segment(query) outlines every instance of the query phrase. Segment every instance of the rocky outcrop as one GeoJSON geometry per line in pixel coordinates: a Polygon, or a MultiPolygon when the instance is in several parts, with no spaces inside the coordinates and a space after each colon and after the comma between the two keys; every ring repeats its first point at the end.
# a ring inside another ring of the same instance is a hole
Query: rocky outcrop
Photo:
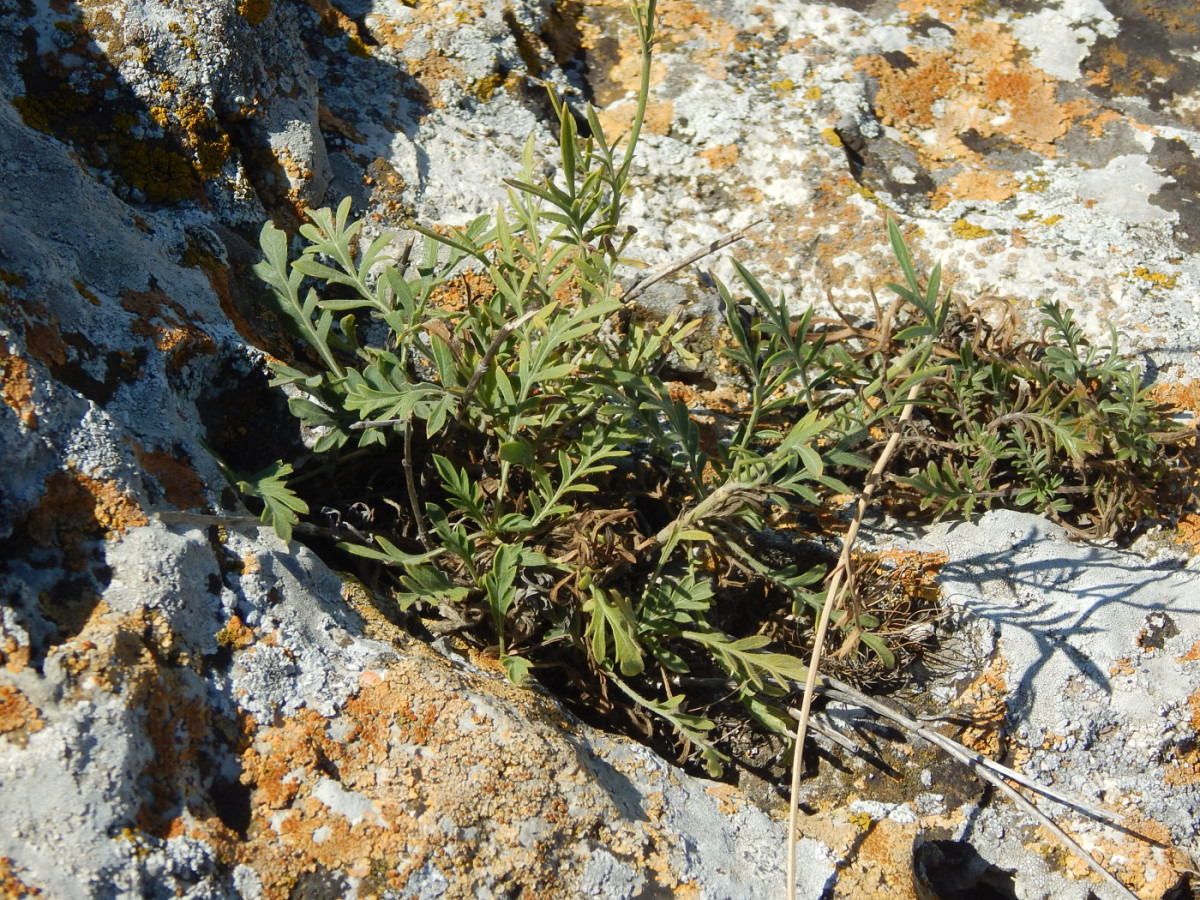
{"type": "MultiPolygon", "coordinates": [[[[617,3],[301,4],[246,0],[181,5],[31,3],[0,18],[0,458],[0,882],[12,896],[117,897],[753,896],[779,892],[783,827],[734,789],[689,778],[641,747],[580,726],[546,697],[510,688],[486,661],[432,651],[384,621],[312,553],[252,526],[164,523],[158,513],[237,514],[202,440],[222,444],[246,469],[282,455],[292,435],[260,372],[264,354],[282,346],[247,269],[262,219],[294,226],[302,206],[349,194],[378,230],[414,214],[428,222],[461,222],[493,205],[529,134],[550,147],[549,112],[536,78],[593,100],[614,132],[631,116],[632,41],[617,3]]],[[[891,273],[881,223],[896,213],[920,255],[941,260],[960,297],[1010,301],[1019,312],[1041,297],[1063,300],[1100,334],[1110,322],[1174,401],[1194,409],[1198,343],[1196,15],[1115,0],[1055,0],[1014,11],[950,1],[740,6],[664,1],[651,111],[631,209],[647,260],[659,262],[763,217],[736,252],[796,302],[822,301],[828,288],[850,312],[891,273]]],[[[978,525],[875,537],[878,543],[945,554],[945,594],[962,611],[962,664],[929,683],[927,695],[999,723],[989,731],[1020,766],[1120,811],[1159,847],[1079,822],[1069,826],[1145,898],[1176,886],[1196,845],[1200,673],[1194,528],[1125,554],[1072,544],[1039,520],[1000,512],[978,525]]],[[[804,896],[967,890],[986,881],[1022,897],[1108,895],[1003,804],[981,804],[978,789],[951,790],[949,769],[916,742],[918,763],[898,789],[853,763],[813,801],[800,851],[804,896]]]]}

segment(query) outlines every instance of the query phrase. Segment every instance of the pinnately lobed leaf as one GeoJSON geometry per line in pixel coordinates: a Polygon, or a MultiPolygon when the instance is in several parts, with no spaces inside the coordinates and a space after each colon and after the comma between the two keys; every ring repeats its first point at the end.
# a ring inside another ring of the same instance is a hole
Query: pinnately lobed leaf
{"type": "MultiPolygon", "coordinates": [[[[631,134],[610,143],[590,105],[583,110],[592,135],[584,139],[565,100],[550,95],[559,117],[557,174],[543,178],[532,135],[504,205],[462,229],[404,223],[417,237],[391,262],[391,235],[351,218],[351,203],[309,212],[291,262],[287,235],[268,223],[260,234],[264,258],[255,268],[283,322],[301,342],[293,364],[273,363],[273,385],[289,389],[289,410],[314,434],[304,497],[358,525],[337,548],[371,567],[385,603],[492,654],[516,684],[552,668],[581,708],[615,710],[622,701],[656,717],[714,774],[728,757],[719,738],[736,703],[761,728],[789,731],[782,695],[810,673],[802,660],[810,630],[793,624],[826,608],[825,567],[801,562],[799,521],[836,507],[832,496],[890,492],[893,504],[963,516],[1001,502],[1039,509],[1070,525],[1093,521],[1093,533],[1116,531],[1146,513],[1177,460],[1146,435],[1170,430],[1141,389],[1131,362],[1089,344],[1068,309],[1043,305],[1042,342],[1005,343],[969,306],[954,306],[938,265],[924,279],[893,219],[886,230],[903,282],[888,286],[899,298],[884,332],[853,325],[825,332],[811,309],[794,316],[784,295],[773,297],[747,266],[735,261],[736,288],[715,282],[726,311],[721,377],[733,379],[740,401],[727,417],[700,413],[693,390],[662,376],[697,364],[689,342],[705,343],[701,321],[649,320],[627,301],[623,253],[635,235],[620,218],[649,88],[655,3],[634,3],[643,70],[631,134]],[[871,470],[882,443],[903,433],[890,475],[871,470]],[[960,334],[947,327],[953,310],[967,325],[960,334]]],[[[294,466],[281,460],[250,476],[226,476],[263,505],[263,519],[286,539],[309,504],[286,484],[294,466]]],[[[890,667],[898,661],[873,614],[860,610],[832,619],[852,659],[890,667]]]]}

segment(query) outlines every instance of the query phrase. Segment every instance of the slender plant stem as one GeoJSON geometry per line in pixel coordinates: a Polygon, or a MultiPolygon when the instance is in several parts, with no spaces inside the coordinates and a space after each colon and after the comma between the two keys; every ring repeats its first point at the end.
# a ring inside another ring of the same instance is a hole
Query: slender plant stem
{"type": "MultiPolygon", "coordinates": [[[[1045,813],[1040,810],[1006,781],[1005,777],[1010,778],[1059,802],[1073,807],[1101,821],[1111,822],[1114,818],[1113,814],[1074,800],[1044,787],[973,752],[935,731],[925,728],[911,718],[878,702],[831,678],[823,677],[825,686],[832,689],[831,693],[858,704],[904,727],[938,747],[967,766],[971,771],[1009,797],[1019,809],[1029,815],[1050,831],[1086,864],[1125,897],[1136,898],[1135,894],[1099,863],[1045,813]]],[[[1145,840],[1145,837],[1121,826],[1121,830],[1145,840]]],[[[801,712],[789,710],[794,715],[799,717],[801,712]]]]}
{"type": "Polygon", "coordinates": [[[425,527],[423,513],[420,507],[420,502],[417,491],[413,467],[412,435],[413,429],[411,418],[405,424],[403,432],[404,436],[404,451],[403,466],[407,491],[409,496],[410,506],[416,525],[420,542],[426,551],[433,549],[425,527]]]}
{"type": "Polygon", "coordinates": [[[839,562],[831,576],[815,637],[796,731],[793,760],[787,841],[787,900],[796,900],[796,836],[799,814],[799,792],[803,766],[803,747],[806,737],[823,645],[834,608],[840,604],[843,593],[843,580],[848,579],[851,563],[851,553],[870,500],[899,442],[902,428],[912,417],[921,384],[919,381],[910,388],[903,410],[887,444],[867,477],[852,521],[849,526],[839,562]]]}
{"type": "Polygon", "coordinates": [[[742,239],[750,229],[760,224],[765,220],[759,219],[714,241],[680,260],[674,260],[654,267],[646,271],[624,294],[622,300],[630,302],[655,283],[696,262],[742,239]]]}
{"type": "Polygon", "coordinates": [[[473,373],[464,390],[459,402],[459,408],[456,421],[461,421],[466,414],[471,399],[495,358],[500,348],[512,333],[534,317],[541,310],[535,308],[508,322],[498,329],[489,346],[476,365],[473,373]]]}
{"type": "MultiPolygon", "coordinates": [[[[648,0],[643,4],[637,0],[632,3],[637,25],[641,55],[640,83],[637,98],[637,106],[621,167],[622,173],[626,173],[631,165],[645,115],[650,91],[652,46],[654,42],[654,31],[657,0],[648,0]]],[[[619,196],[614,196],[614,204],[619,203],[619,196]]],[[[619,213],[619,208],[613,211],[619,213]]]]}
{"type": "Polygon", "coordinates": [[[1123,827],[1121,814],[1106,810],[1081,798],[1071,796],[1042,784],[979,753],[970,749],[922,724],[906,713],[867,695],[829,676],[820,676],[819,690],[826,696],[862,707],[880,717],[889,719],[920,737],[938,746],[965,763],[982,766],[998,776],[1008,779],[1052,800],[1139,837],[1145,837],[1123,827]]]}

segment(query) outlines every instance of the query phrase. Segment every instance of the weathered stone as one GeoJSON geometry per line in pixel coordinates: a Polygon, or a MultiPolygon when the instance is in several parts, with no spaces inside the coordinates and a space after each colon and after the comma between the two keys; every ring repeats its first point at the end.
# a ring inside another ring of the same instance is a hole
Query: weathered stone
{"type": "MultiPolygon", "coordinates": [[[[1126,554],[1071,541],[1061,529],[1036,516],[997,510],[970,524],[937,527],[902,547],[944,554],[950,560],[939,572],[945,599],[964,615],[963,642],[953,649],[968,658],[990,658],[990,680],[1003,705],[999,739],[1024,773],[1116,812],[1134,835],[1103,826],[1048,803],[1060,824],[1141,897],[1160,897],[1176,887],[1197,848],[1195,824],[1200,816],[1200,783],[1196,763],[1196,736],[1200,703],[1200,668],[1196,637],[1200,632],[1200,567],[1176,546],[1143,542],[1126,554]],[[1157,847],[1135,836],[1139,833],[1165,846],[1157,847]]],[[[1027,818],[1004,803],[983,808],[958,836],[997,869],[1013,872],[1018,897],[1105,896],[1078,861],[1064,863],[1076,885],[1068,887],[1054,871],[1063,858],[1055,842],[1035,832],[1027,818]]],[[[951,707],[967,692],[951,678],[930,686],[934,706],[951,707]]]]}

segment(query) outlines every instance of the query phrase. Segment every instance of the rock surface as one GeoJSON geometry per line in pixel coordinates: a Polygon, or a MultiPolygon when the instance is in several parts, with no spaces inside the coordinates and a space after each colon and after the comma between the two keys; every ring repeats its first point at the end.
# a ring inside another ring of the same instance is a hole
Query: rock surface
{"type": "MultiPolygon", "coordinates": [[[[939,577],[945,600],[964,616],[959,642],[951,646],[960,661],[929,686],[934,707],[962,709],[964,699],[1003,724],[980,749],[1002,749],[1023,773],[1122,815],[1124,827],[1163,843],[1163,848],[1057,808],[1059,824],[1141,897],[1163,897],[1178,886],[1180,871],[1190,867],[1186,853],[1196,854],[1200,808],[1200,776],[1195,738],[1200,706],[1200,559],[1145,540],[1128,553],[1071,542],[1064,531],[1040,518],[1009,511],[993,511],[975,523],[938,526],[910,541],[897,541],[894,531],[884,539],[887,547],[945,555],[939,577]]],[[[1040,839],[1028,819],[1007,804],[994,804],[965,820],[955,839],[973,846],[990,866],[1008,874],[1018,897],[1085,897],[1104,890],[1085,881],[1069,887],[1056,875],[1055,844],[1040,839]]],[[[1086,874],[1077,860],[1066,866],[1075,877],[1086,874]]]]}
{"type": "MultiPolygon", "coordinates": [[[[253,237],[265,216],[294,225],[303,206],[350,195],[380,230],[413,213],[428,222],[462,222],[493,205],[529,134],[551,147],[550,111],[534,77],[591,98],[614,133],[629,119],[636,66],[628,20],[616,0],[580,3],[207,0],[194,4],[29,1],[0,15],[0,459],[0,883],[8,896],[117,897],[764,896],[780,890],[783,828],[733,789],[688,778],[642,748],[574,724],[548,699],[509,688],[486,664],[441,656],[398,634],[307,550],[257,529],[165,526],[155,512],[226,510],[221,475],[201,444],[274,418],[260,363],[280,338],[255,301],[253,237]]],[[[958,296],[1008,300],[1025,313],[1038,298],[1062,299],[1099,335],[1111,324],[1176,400],[1196,406],[1200,224],[1199,13],[1123,0],[1056,0],[1001,6],[960,0],[739,4],[662,1],[662,43],[632,209],[648,262],[673,258],[740,225],[766,218],[736,250],[764,280],[801,304],[834,295],[851,312],[891,273],[882,222],[893,211],[920,257],[943,261],[958,296]]],[[[948,555],[942,577],[979,663],[930,686],[938,700],[991,708],[1019,765],[1119,810],[1170,850],[1081,824],[1073,827],[1144,898],[1163,896],[1197,852],[1200,692],[1197,564],[1174,550],[1123,555],[1070,543],[1038,519],[998,512],[978,524],[885,540],[948,555]]],[[[1007,809],[921,780],[898,792],[857,771],[805,826],[802,897],[921,893],[925,877],[946,894],[992,879],[1018,897],[1110,896],[1007,809]]],[[[259,465],[282,454],[287,435],[249,434],[245,454],[259,465]]]]}

